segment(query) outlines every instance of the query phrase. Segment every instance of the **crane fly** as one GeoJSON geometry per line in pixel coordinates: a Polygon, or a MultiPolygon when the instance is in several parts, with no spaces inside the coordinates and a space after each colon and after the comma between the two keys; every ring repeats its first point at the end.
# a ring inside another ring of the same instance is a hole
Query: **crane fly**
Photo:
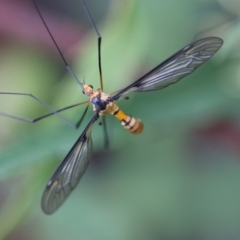
{"type": "Polygon", "coordinates": [[[106,94],[103,90],[103,86],[101,64],[101,37],[84,0],[82,2],[91,23],[98,36],[98,53],[100,80],[100,88],[95,91],[92,86],[78,80],[76,76],[67,63],[65,59],[42,16],[34,0],[32,1],[39,15],[68,70],[73,77],[79,84],[83,92],[89,99],[83,103],[79,103],[57,110],[53,109],[35,96],[30,94],[22,93],[9,93],[1,92],[0,94],[9,94],[29,96],[40,103],[50,111],[50,113],[35,119],[28,119],[0,112],[0,115],[25,121],[32,122],[36,122],[51,115],[55,114],[64,121],[70,124],[72,124],[58,113],[81,104],[88,104],[82,116],[75,126],[79,127],[90,105],[92,105],[94,113],[79,137],[48,182],[42,197],[42,210],[47,214],[52,214],[58,209],[76,186],[86,170],[91,157],[92,147],[91,131],[94,123],[101,117],[103,117],[104,132],[107,137],[107,132],[104,119],[105,114],[111,114],[118,119],[123,127],[132,134],[140,134],[144,127],[142,121],[125,113],[117,106],[116,102],[123,96],[131,92],[139,92],[159,90],[177,82],[181,79],[195,71],[200,66],[213,56],[222,46],[223,40],[217,37],[209,37],[198,40],[184,47],[180,50],[137,80],[124,88],[111,94],[106,94]]]}

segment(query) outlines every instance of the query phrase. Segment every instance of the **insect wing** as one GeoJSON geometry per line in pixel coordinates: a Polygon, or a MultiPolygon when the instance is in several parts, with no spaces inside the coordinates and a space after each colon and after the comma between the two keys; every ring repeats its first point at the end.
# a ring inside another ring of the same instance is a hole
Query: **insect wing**
{"type": "Polygon", "coordinates": [[[52,177],[49,181],[45,190],[42,197],[42,207],[43,211],[47,214],[52,214],[65,200],[71,192],[76,186],[83,175],[88,165],[91,156],[92,146],[91,132],[93,124],[96,120],[96,115],[94,115],[83,132],[67,155],[52,177]]]}
{"type": "Polygon", "coordinates": [[[184,77],[190,74],[210,58],[219,50],[223,43],[222,39],[215,37],[208,37],[197,41],[188,45],[160,64],[142,77],[136,81],[120,91],[111,98],[116,101],[122,95],[134,91],[147,91],[158,90],[166,87],[170,85],[175,83],[184,77]]]}

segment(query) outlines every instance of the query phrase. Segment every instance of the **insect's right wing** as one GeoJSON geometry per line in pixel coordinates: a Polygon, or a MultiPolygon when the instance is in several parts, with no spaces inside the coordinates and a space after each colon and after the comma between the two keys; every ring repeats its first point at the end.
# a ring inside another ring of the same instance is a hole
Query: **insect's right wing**
{"type": "Polygon", "coordinates": [[[96,113],[91,119],[87,125],[83,132],[67,155],[58,168],[52,177],[49,181],[46,187],[42,197],[42,210],[47,214],[51,214],[56,211],[59,207],[65,200],[71,192],[76,186],[83,175],[87,167],[91,156],[92,146],[91,132],[93,124],[97,120],[98,116],[96,113]]]}
{"type": "Polygon", "coordinates": [[[147,91],[158,90],[166,87],[170,85],[175,83],[181,79],[195,71],[197,68],[203,64],[217,52],[223,44],[223,40],[219,38],[215,37],[208,37],[196,41],[186,46],[163,62],[139,79],[112,96],[112,100],[117,100],[123,95],[133,91],[147,91]]]}

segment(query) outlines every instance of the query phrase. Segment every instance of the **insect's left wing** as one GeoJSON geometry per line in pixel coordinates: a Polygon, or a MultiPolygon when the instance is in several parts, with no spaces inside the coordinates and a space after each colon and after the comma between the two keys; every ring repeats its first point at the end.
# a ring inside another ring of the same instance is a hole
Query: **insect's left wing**
{"type": "Polygon", "coordinates": [[[223,43],[222,39],[215,37],[207,37],[194,42],[186,46],[182,49],[160,64],[142,77],[136,81],[112,96],[112,99],[115,100],[119,99],[122,95],[134,91],[147,91],[158,90],[166,87],[170,85],[175,83],[184,77],[190,74],[210,58],[219,50],[223,43]]]}
{"type": "Polygon", "coordinates": [[[91,156],[92,146],[91,132],[93,124],[97,120],[98,116],[96,113],[91,119],[81,135],[60,165],[52,177],[49,181],[46,187],[42,197],[42,207],[43,211],[47,214],[51,214],[59,208],[59,207],[65,200],[71,192],[76,186],[83,175],[88,165],[91,156]]]}

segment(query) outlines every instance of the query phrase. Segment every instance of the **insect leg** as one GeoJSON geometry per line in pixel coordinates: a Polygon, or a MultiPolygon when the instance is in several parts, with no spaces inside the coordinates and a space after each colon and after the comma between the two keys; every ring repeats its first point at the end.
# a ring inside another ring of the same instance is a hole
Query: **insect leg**
{"type": "MultiPolygon", "coordinates": [[[[83,5],[88,16],[89,20],[91,23],[98,37],[98,64],[99,68],[100,82],[100,87],[102,91],[104,89],[103,82],[102,74],[101,59],[101,42],[102,38],[94,21],[92,16],[89,11],[85,2],[85,0],[82,0],[83,5]]],[[[108,133],[107,128],[105,117],[104,115],[102,118],[102,119],[104,135],[104,146],[107,150],[109,146],[109,137],[108,133]]]]}
{"type": "Polygon", "coordinates": [[[40,15],[41,20],[43,23],[52,40],[64,63],[66,68],[71,75],[81,87],[83,91],[83,89],[82,84],[70,67],[65,58],[53,36],[51,32],[42,15],[37,5],[35,0],[32,0],[33,3],[37,12],[38,12],[39,17],[40,15]]]}
{"type": "Polygon", "coordinates": [[[99,68],[100,82],[100,86],[101,90],[104,90],[103,83],[102,75],[101,58],[101,40],[102,38],[92,17],[90,13],[84,0],[82,0],[83,5],[88,16],[89,20],[91,23],[98,37],[98,64],[99,68]]]}
{"type": "Polygon", "coordinates": [[[76,126],[78,129],[81,124],[86,115],[87,112],[89,108],[89,104],[88,104],[85,109],[81,117],[77,123],[76,126]]]}
{"type": "Polygon", "coordinates": [[[76,125],[58,113],[60,112],[74,107],[78,106],[82,104],[88,103],[88,101],[83,102],[71,105],[57,110],[55,110],[48,105],[44,102],[32,94],[24,93],[20,93],[4,92],[0,92],[0,94],[4,95],[4,94],[8,95],[12,95],[27,96],[33,99],[39,103],[44,107],[50,111],[51,112],[47,114],[34,119],[23,118],[23,117],[12,115],[4,112],[0,112],[0,116],[8,117],[11,118],[16,119],[27,122],[34,123],[43,119],[49,116],[54,115],[58,116],[60,119],[69,125],[74,128],[77,128],[77,125],[76,125]]]}
{"type": "Polygon", "coordinates": [[[104,148],[107,149],[109,148],[109,136],[106,123],[106,119],[105,116],[102,116],[102,121],[104,136],[104,148]]]}

